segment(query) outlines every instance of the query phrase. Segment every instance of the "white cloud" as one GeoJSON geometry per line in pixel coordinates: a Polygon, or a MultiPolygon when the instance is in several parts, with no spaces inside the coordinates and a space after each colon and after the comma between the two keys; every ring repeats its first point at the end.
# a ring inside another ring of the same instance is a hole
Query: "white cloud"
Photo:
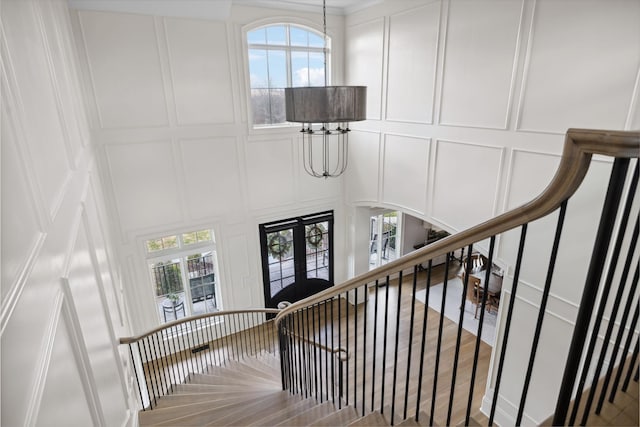
{"type": "Polygon", "coordinates": [[[322,86],[325,84],[324,77],[324,68],[305,68],[307,67],[296,70],[294,77],[293,86],[322,86]]]}

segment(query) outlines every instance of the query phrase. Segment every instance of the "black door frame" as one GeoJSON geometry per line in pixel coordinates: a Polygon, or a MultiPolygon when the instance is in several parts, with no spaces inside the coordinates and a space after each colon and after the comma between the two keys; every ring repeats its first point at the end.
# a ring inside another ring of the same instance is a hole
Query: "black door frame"
{"type": "Polygon", "coordinates": [[[271,222],[259,225],[264,296],[266,308],[277,308],[277,304],[284,299],[277,298],[280,293],[288,288],[286,301],[293,302],[302,299],[334,285],[333,250],[333,229],[334,221],[333,210],[271,222]],[[293,228],[294,263],[295,282],[272,297],[271,294],[271,284],[269,270],[269,257],[267,249],[267,234],[293,228]],[[326,221],[328,225],[328,266],[329,280],[319,279],[307,279],[306,246],[305,226],[326,221]]]}

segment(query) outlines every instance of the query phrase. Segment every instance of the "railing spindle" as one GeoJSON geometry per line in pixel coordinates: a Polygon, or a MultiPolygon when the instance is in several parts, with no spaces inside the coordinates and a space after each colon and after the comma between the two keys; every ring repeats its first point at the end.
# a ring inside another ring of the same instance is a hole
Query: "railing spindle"
{"type": "Polygon", "coordinates": [[[629,159],[615,158],[612,170],[593,249],[577,317],[575,323],[575,327],[568,354],[562,381],[554,413],[553,424],[558,425],[564,424],[570,402],[586,339],[587,333],[594,307],[610,241],[625,179],[629,164],[629,159]]]}
{"type": "Polygon", "coordinates": [[[638,358],[639,349],[640,345],[640,336],[636,341],[636,342],[627,373],[622,389],[623,392],[626,392],[628,388],[633,371],[633,367],[634,368],[638,358]]]}
{"type": "Polygon", "coordinates": [[[373,341],[372,346],[373,350],[372,371],[371,379],[372,377],[371,394],[371,411],[375,410],[374,409],[375,395],[375,371],[376,365],[377,343],[377,329],[379,293],[379,284],[377,279],[375,282],[375,297],[374,310],[373,341]]]}
{"type": "Polygon", "coordinates": [[[413,269],[412,287],[411,310],[409,326],[408,357],[407,355],[407,369],[406,373],[405,390],[404,404],[403,419],[407,419],[408,401],[409,392],[410,374],[411,362],[414,324],[416,299],[415,297],[417,285],[418,265],[415,265],[413,269]]]}
{"type": "Polygon", "coordinates": [[[386,359],[388,335],[387,336],[388,328],[389,302],[389,276],[386,276],[385,287],[386,288],[385,295],[385,311],[383,331],[383,356],[381,368],[381,394],[380,413],[384,414],[385,383],[386,359]]]}
{"type": "Polygon", "coordinates": [[[619,384],[624,368],[626,361],[627,356],[631,345],[632,339],[634,335],[634,331],[638,321],[638,317],[640,313],[640,307],[637,303],[633,318],[629,326],[629,332],[626,339],[625,343],[624,348],[621,354],[621,359],[619,365],[609,398],[609,402],[613,403],[619,384]]]}
{"type": "MultiPolygon", "coordinates": [[[[417,399],[416,404],[415,421],[419,423],[419,418],[421,399],[423,372],[425,357],[425,352],[427,333],[428,318],[429,304],[430,288],[431,276],[432,260],[428,260],[428,264],[425,293],[425,303],[422,326],[421,349],[421,353],[419,369],[417,399]]],[[[433,425],[433,414],[430,417],[430,425],[433,425]]]]}
{"type": "Polygon", "coordinates": [[[519,282],[519,278],[527,232],[528,224],[523,224],[522,226],[514,274],[513,281],[509,303],[507,310],[507,315],[504,328],[503,338],[496,377],[488,425],[492,427],[495,414],[502,376],[507,347],[513,312],[516,299],[516,293],[519,282]]]}

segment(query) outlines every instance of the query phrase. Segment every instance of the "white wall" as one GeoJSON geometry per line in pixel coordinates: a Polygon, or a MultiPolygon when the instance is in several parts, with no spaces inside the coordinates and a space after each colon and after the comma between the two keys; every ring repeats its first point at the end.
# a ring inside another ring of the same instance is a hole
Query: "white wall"
{"type": "Polygon", "coordinates": [[[2,425],[124,425],[133,421],[130,383],[126,382],[125,352],[116,346],[116,336],[130,333],[122,303],[121,283],[105,216],[101,182],[97,173],[77,67],[76,54],[66,1],[3,1],[1,5],[0,33],[1,97],[2,198],[1,315],[2,425]]]}
{"type": "MultiPolygon", "coordinates": [[[[384,3],[346,16],[346,83],[368,85],[368,120],[352,124],[351,163],[346,182],[346,201],[352,213],[360,206],[377,206],[398,209],[453,232],[465,229],[532,199],[546,187],[558,164],[566,128],[636,129],[640,127],[639,89],[640,67],[640,2],[608,1],[399,0],[384,3]]],[[[563,237],[571,244],[561,247],[536,366],[524,424],[541,423],[552,411],[564,363],[554,363],[567,348],[586,272],[584,265],[591,249],[611,162],[597,158],[584,186],[570,203],[563,237]]],[[[532,336],[527,326],[534,324],[546,273],[551,242],[556,216],[531,224],[526,252],[531,263],[523,267],[518,300],[518,339],[504,378],[510,378],[509,386],[501,392],[499,424],[513,424],[532,336]]],[[[519,231],[498,238],[497,263],[513,266],[519,231]]],[[[355,264],[367,251],[353,254],[355,264]]],[[[514,272],[508,269],[506,283],[514,272]]]]}
{"type": "MultiPolygon", "coordinates": [[[[227,309],[264,307],[258,231],[258,223],[335,209],[336,259],[343,259],[346,224],[340,215],[342,180],[319,180],[307,176],[302,168],[298,126],[253,130],[248,121],[248,74],[243,37],[245,26],[287,21],[322,29],[322,14],[233,6],[229,19],[222,21],[91,11],[72,11],[87,91],[90,95],[88,109],[109,207],[108,212],[115,227],[119,259],[124,267],[125,293],[130,309],[134,331],[141,332],[158,324],[151,282],[144,257],[143,242],[149,237],[210,227],[215,231],[219,265],[222,306],[227,309]]],[[[343,74],[343,17],[329,15],[328,30],[334,44],[333,81],[340,84],[343,74]]],[[[336,279],[343,280],[346,276],[345,263],[336,263],[336,279]]]]}

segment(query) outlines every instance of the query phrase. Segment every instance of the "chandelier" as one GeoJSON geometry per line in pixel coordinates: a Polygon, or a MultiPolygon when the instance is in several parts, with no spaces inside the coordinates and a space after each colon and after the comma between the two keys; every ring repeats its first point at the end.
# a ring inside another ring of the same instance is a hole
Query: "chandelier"
{"type": "Polygon", "coordinates": [[[285,88],[286,121],[302,124],[302,134],[304,169],[310,176],[327,178],[340,176],[346,169],[348,164],[348,145],[349,123],[355,121],[361,121],[366,119],[366,86],[327,86],[327,63],[326,0],[323,0],[323,26],[324,86],[285,88]]]}

